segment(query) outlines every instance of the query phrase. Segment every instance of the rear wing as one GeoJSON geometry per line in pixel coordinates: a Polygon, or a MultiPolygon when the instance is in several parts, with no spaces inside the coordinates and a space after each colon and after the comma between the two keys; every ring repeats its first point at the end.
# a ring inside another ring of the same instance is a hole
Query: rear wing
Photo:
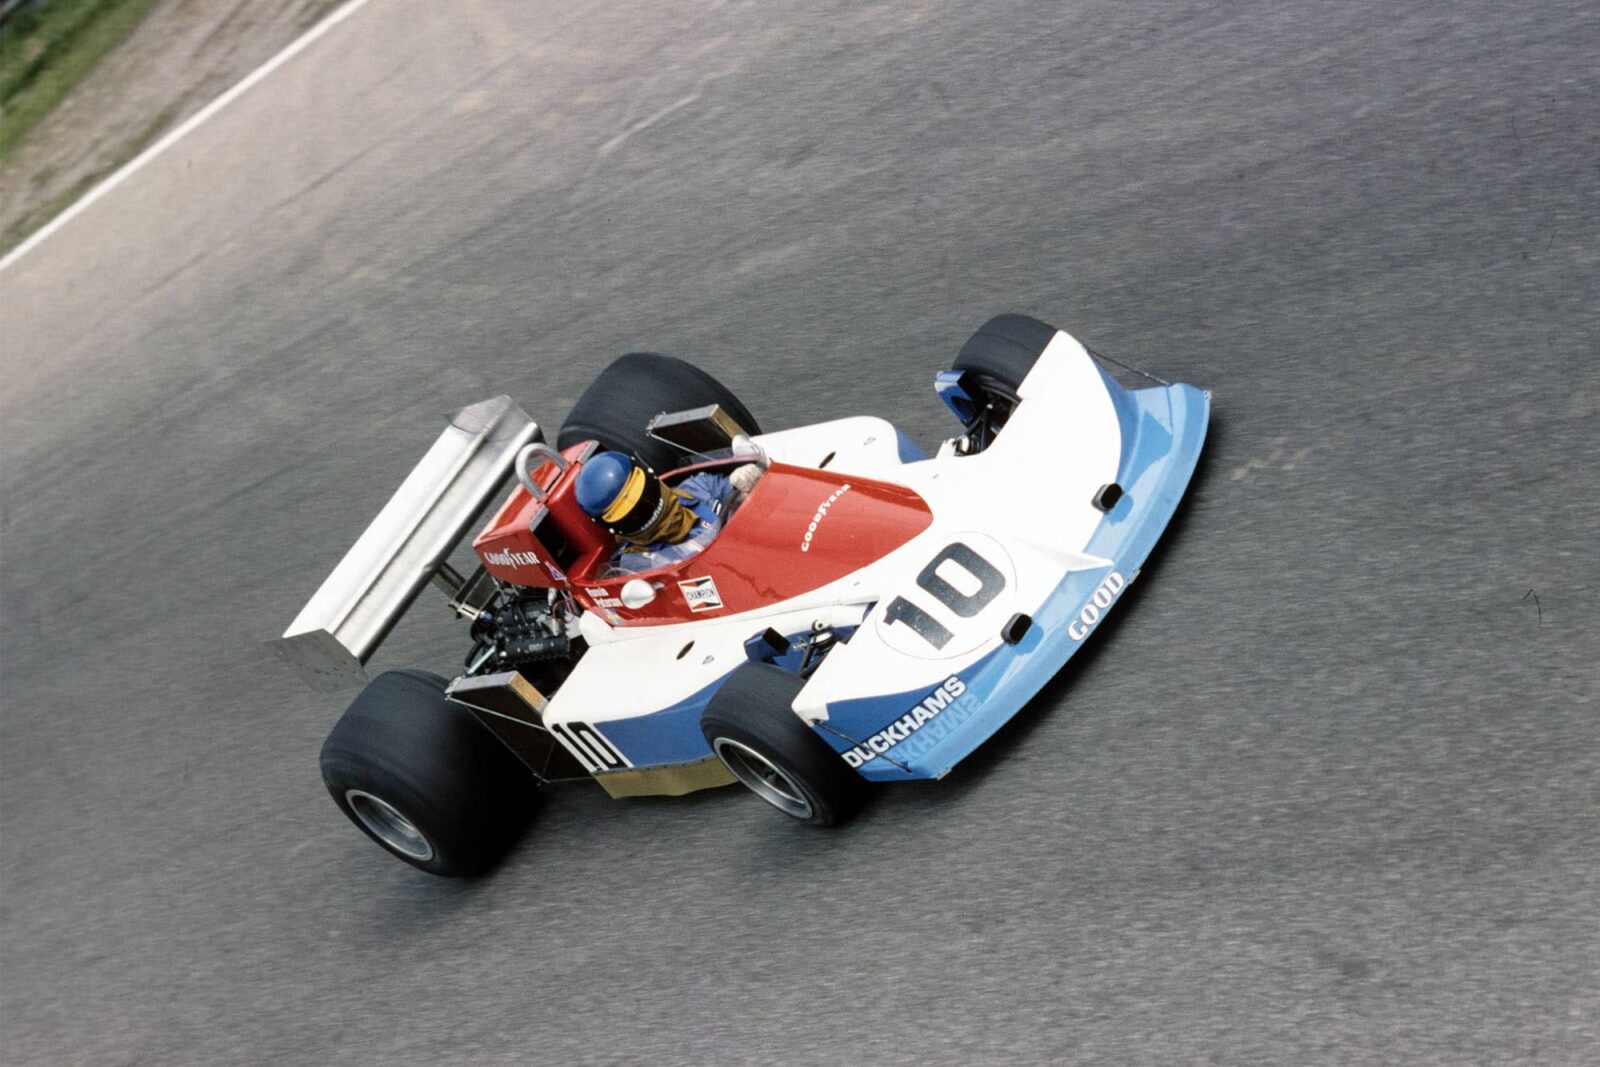
{"type": "Polygon", "coordinates": [[[494,588],[481,570],[464,582],[446,562],[474,521],[505,483],[523,446],[543,438],[539,427],[509,396],[499,396],[461,409],[279,639],[270,646],[315,689],[325,691],[365,682],[364,664],[430,579],[445,585],[459,611],[494,588]]]}

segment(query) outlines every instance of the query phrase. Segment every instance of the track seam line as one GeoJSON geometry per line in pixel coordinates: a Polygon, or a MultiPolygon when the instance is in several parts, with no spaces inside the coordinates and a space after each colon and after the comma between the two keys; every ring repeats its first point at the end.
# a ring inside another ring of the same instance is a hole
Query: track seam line
{"type": "Polygon", "coordinates": [[[601,158],[609,155],[634,135],[649,129],[678,111],[698,101],[701,97],[701,87],[697,87],[692,93],[669,104],[643,119],[631,124],[599,147],[596,153],[601,158]]]}

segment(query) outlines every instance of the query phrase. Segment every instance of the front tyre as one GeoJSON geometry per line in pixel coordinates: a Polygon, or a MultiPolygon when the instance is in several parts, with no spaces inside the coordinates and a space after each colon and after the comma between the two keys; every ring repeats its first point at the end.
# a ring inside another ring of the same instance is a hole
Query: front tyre
{"type": "Polygon", "coordinates": [[[735,669],[702,713],[701,730],[712,750],[735,777],[760,798],[792,818],[817,826],[831,826],[846,820],[860,808],[866,797],[866,783],[793,712],[791,705],[804,680],[778,667],[764,663],[747,663],[735,669]]]}
{"type": "Polygon", "coordinates": [[[993,317],[977,330],[961,349],[952,365],[952,370],[960,372],[976,413],[966,426],[968,452],[978,452],[987,447],[1000,432],[1020,402],[1020,386],[1056,333],[1055,327],[1026,315],[1008,313],[993,317]]]}
{"type": "Polygon", "coordinates": [[[324,781],[339,808],[370,838],[401,860],[432,874],[457,877],[481,874],[499,861],[524,829],[536,798],[536,782],[518,760],[464,708],[444,699],[445,679],[425,672],[408,670],[383,673],[369,683],[331,731],[320,753],[324,781]]]}

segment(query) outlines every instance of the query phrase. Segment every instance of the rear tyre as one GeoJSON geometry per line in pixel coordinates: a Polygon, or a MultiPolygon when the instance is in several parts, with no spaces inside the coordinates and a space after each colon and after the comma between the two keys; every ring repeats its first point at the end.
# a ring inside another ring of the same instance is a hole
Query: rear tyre
{"type": "Polygon", "coordinates": [[[556,439],[560,450],[586,440],[598,440],[603,448],[631,454],[658,474],[684,464],[684,452],[648,436],[646,426],[658,414],[718,404],[752,435],[761,432],[756,420],[735,395],[709,374],[680,359],[656,353],[628,353],[611,363],[579,397],[556,439]]]}
{"type": "Polygon", "coordinates": [[[536,799],[536,782],[523,765],[464,708],[444,699],[445,679],[419,670],[385,672],[370,682],[336,724],[323,745],[320,762],[324,780],[338,807],[367,835],[392,854],[423,871],[442,876],[468,876],[483,873],[499,861],[524,829],[536,799]]]}
{"type": "Polygon", "coordinates": [[[701,718],[702,732],[718,758],[747,788],[786,815],[815,826],[832,826],[849,818],[863,805],[868,784],[791,710],[792,701],[804,683],[800,678],[772,664],[750,663],[737,667],[710,702],[701,718]]]}

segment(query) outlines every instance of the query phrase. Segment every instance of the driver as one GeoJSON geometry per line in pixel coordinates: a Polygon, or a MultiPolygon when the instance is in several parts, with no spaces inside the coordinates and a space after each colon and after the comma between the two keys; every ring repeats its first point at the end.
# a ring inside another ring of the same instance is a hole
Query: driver
{"type": "Polygon", "coordinates": [[[698,553],[715,538],[740,494],[751,489],[762,470],[753,463],[736,468],[730,476],[704,470],[690,476],[673,489],[624,453],[608,451],[595,454],[581,466],[575,486],[575,498],[584,512],[604,525],[620,542],[610,565],[612,572],[634,573],[682,561],[698,553]]]}

